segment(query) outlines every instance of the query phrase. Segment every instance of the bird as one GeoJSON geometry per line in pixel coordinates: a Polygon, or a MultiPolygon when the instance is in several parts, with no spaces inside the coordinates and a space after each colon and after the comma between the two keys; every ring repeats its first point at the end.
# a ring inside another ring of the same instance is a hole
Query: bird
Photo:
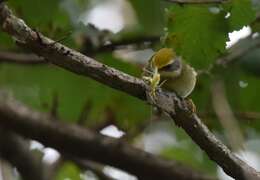
{"type": "Polygon", "coordinates": [[[154,53],[143,70],[143,78],[150,86],[151,90],[150,94],[153,99],[156,94],[156,89],[160,87],[169,91],[174,91],[179,97],[185,98],[189,96],[195,87],[197,78],[196,79],[197,74],[194,68],[184,61],[181,56],[177,56],[175,52],[172,48],[162,48],[154,53]]]}

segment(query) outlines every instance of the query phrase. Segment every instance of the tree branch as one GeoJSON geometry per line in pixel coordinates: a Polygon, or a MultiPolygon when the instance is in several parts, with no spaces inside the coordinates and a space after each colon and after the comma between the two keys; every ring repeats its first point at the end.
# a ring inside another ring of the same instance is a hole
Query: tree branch
{"type": "Polygon", "coordinates": [[[239,41],[239,42],[235,44],[230,48],[228,49],[228,53],[224,56],[219,58],[213,66],[227,66],[227,65],[232,63],[237,59],[241,57],[250,52],[250,51],[260,47],[260,37],[253,37],[252,34],[240,40],[239,41]]]}
{"type": "Polygon", "coordinates": [[[47,61],[43,58],[38,56],[34,54],[22,53],[6,52],[0,51],[0,62],[10,63],[27,64],[45,64],[47,61]]]}
{"type": "Polygon", "coordinates": [[[98,47],[94,47],[94,45],[89,41],[85,40],[85,41],[83,44],[83,48],[81,51],[83,54],[90,55],[102,52],[109,52],[120,49],[125,48],[129,46],[132,46],[141,47],[141,44],[143,48],[144,44],[146,48],[147,46],[147,44],[152,44],[159,43],[160,41],[160,36],[138,36],[136,37],[123,39],[117,40],[111,40],[111,43],[109,44],[102,45],[98,47]]]}
{"type": "MultiPolygon", "coordinates": [[[[150,90],[148,86],[141,80],[133,77],[115,69],[100,63],[73,50],[42,35],[28,27],[24,22],[13,15],[6,5],[2,4],[0,7],[0,24],[3,30],[14,37],[17,41],[18,45],[29,49],[39,55],[47,59],[52,63],[74,73],[92,78],[106,85],[124,92],[143,100],[151,102],[147,95],[150,90]]],[[[249,177],[255,179],[260,179],[260,175],[252,168],[233,154],[229,149],[214,136],[202,122],[198,116],[193,112],[192,108],[187,101],[179,99],[174,93],[168,93],[164,91],[158,90],[153,104],[171,116],[177,125],[183,128],[190,137],[207,153],[209,157],[221,166],[225,172],[236,179],[246,179],[249,177]]],[[[153,171],[149,171],[150,174],[153,171]]]]}
{"type": "Polygon", "coordinates": [[[225,68],[232,64],[233,63],[238,59],[249,53],[249,52],[254,50],[260,47],[260,37],[253,37],[252,33],[251,35],[248,36],[240,40],[228,49],[227,53],[220,57],[210,66],[205,70],[200,70],[199,72],[200,76],[202,74],[210,74],[212,71],[213,73],[215,68],[216,69],[220,67],[224,67],[225,68]]]}
{"type": "Polygon", "coordinates": [[[165,0],[172,3],[187,4],[203,4],[218,3],[223,3],[229,1],[227,0],[165,0]]]}
{"type": "Polygon", "coordinates": [[[27,147],[27,142],[17,135],[1,127],[0,128],[0,157],[1,157],[12,164],[12,165],[16,167],[20,173],[22,178],[25,180],[43,180],[45,179],[43,173],[42,165],[40,161],[34,157],[32,153],[30,151],[28,145],[27,147]]]}
{"type": "Polygon", "coordinates": [[[73,158],[73,162],[75,162],[81,169],[85,170],[89,170],[93,172],[100,180],[117,180],[104,173],[104,165],[91,161],[87,160],[82,160],[73,158]]]}
{"type": "Polygon", "coordinates": [[[108,137],[95,133],[90,130],[76,126],[63,124],[59,121],[54,119],[47,114],[39,113],[32,110],[17,102],[2,92],[0,96],[0,115],[1,123],[5,128],[9,128],[26,137],[37,140],[47,146],[55,148],[63,154],[67,154],[75,158],[88,159],[120,168],[138,176],[140,179],[157,179],[161,178],[166,179],[210,179],[202,175],[182,166],[174,161],[165,160],[135,148],[117,139],[108,137]]]}

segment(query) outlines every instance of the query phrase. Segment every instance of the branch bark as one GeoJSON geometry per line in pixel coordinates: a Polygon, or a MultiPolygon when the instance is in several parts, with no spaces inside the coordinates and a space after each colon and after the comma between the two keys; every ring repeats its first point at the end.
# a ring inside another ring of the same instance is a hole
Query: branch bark
{"type": "Polygon", "coordinates": [[[192,108],[187,101],[180,99],[173,93],[168,93],[159,89],[156,93],[156,99],[152,102],[150,101],[147,95],[150,90],[148,86],[143,81],[100,63],[73,50],[44,36],[28,27],[22,20],[14,16],[5,4],[0,4],[0,24],[3,30],[14,37],[17,41],[18,45],[24,47],[49,60],[49,62],[77,74],[89,77],[106,85],[124,92],[143,100],[147,101],[161,109],[166,113],[170,115],[176,124],[184,129],[189,136],[207,153],[209,157],[221,166],[225,172],[236,179],[244,180],[250,177],[252,179],[260,179],[260,174],[254,169],[237,157],[222,143],[214,136],[202,122],[198,116],[193,112],[192,108]]]}
{"type": "Polygon", "coordinates": [[[120,140],[97,134],[87,129],[72,125],[60,124],[61,121],[55,120],[50,115],[36,112],[19,103],[2,92],[0,96],[0,121],[1,125],[14,131],[28,138],[37,140],[47,146],[55,148],[63,154],[66,154],[73,157],[83,159],[88,159],[120,168],[135,175],[141,179],[157,179],[161,178],[166,180],[175,179],[185,180],[192,179],[211,179],[211,178],[204,176],[200,173],[197,173],[173,161],[168,161],[133,147],[120,140]]]}

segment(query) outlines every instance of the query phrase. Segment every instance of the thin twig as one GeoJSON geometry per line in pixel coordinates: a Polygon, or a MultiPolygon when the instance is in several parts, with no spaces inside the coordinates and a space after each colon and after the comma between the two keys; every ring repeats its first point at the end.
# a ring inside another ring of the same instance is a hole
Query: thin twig
{"type": "Polygon", "coordinates": [[[85,125],[83,124],[88,120],[90,112],[92,109],[92,102],[90,100],[86,100],[86,102],[85,102],[81,111],[78,118],[77,123],[77,124],[81,125],[85,125]]]}
{"type": "Polygon", "coordinates": [[[133,47],[137,47],[135,48],[142,46],[143,48],[144,44],[146,48],[147,46],[147,44],[154,44],[160,42],[160,36],[139,36],[131,38],[116,40],[111,40],[111,43],[102,45],[98,47],[95,48],[91,43],[91,41],[86,41],[85,39],[85,43],[83,45],[83,50],[81,51],[83,54],[90,55],[98,53],[106,52],[110,52],[116,50],[122,49],[130,46],[133,47]]]}
{"type": "Polygon", "coordinates": [[[46,64],[47,61],[43,58],[36,55],[35,54],[23,53],[8,52],[0,51],[0,63],[2,62],[9,63],[26,64],[46,64]]]}
{"type": "Polygon", "coordinates": [[[59,97],[57,92],[54,92],[52,98],[50,110],[50,114],[54,117],[58,118],[59,116],[58,112],[59,104],[59,97]]]}

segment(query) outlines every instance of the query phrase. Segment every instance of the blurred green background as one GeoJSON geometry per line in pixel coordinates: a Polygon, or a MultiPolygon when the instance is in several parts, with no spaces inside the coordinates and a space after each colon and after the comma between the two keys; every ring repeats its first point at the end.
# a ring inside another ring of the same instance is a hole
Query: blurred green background
{"type": "MultiPolygon", "coordinates": [[[[26,23],[54,40],[63,39],[62,43],[110,66],[137,77],[141,76],[142,68],[154,51],[164,46],[171,47],[199,72],[198,81],[195,89],[190,97],[197,106],[197,112],[208,126],[222,141],[256,168],[260,168],[259,134],[260,130],[260,49],[256,46],[226,66],[218,66],[208,73],[204,73],[218,58],[230,52],[228,48],[239,38],[247,36],[252,39],[238,42],[238,48],[242,49],[249,46],[258,39],[260,28],[260,4],[258,0],[237,0],[222,4],[190,5],[181,5],[170,3],[165,0],[43,0],[25,0],[21,1],[9,0],[8,4],[19,18],[24,19],[26,23]]],[[[216,164],[209,159],[187,135],[165,116],[158,116],[153,108],[141,101],[82,76],[76,75],[49,64],[23,65],[5,62],[0,60],[0,87],[9,91],[18,99],[35,109],[53,114],[56,107],[54,115],[69,123],[77,123],[107,135],[118,137],[125,136],[127,141],[145,150],[167,158],[176,160],[201,171],[223,179],[227,178],[220,171],[216,164]]],[[[71,162],[64,162],[56,174],[56,180],[62,180],[69,178],[74,180],[97,178],[93,173],[79,168],[71,162]]],[[[0,31],[0,52],[29,53],[17,47],[13,39],[0,31]]],[[[117,171],[106,167],[103,171],[117,179],[134,179],[134,177],[115,173],[117,171]]],[[[46,153],[42,147],[42,152],[46,157],[46,153]]]]}

